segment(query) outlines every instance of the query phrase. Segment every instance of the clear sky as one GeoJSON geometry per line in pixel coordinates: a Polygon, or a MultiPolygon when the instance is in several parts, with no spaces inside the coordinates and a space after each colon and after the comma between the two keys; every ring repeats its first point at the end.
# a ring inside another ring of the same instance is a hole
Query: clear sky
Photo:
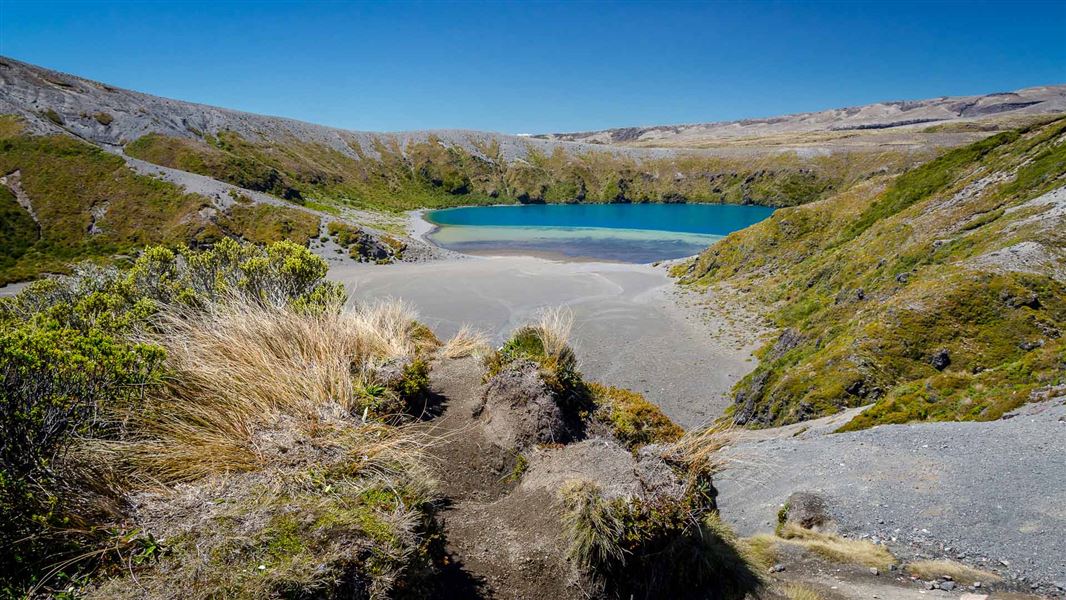
{"type": "Polygon", "coordinates": [[[853,2],[562,3],[152,2],[28,2],[0,0],[0,54],[147,93],[360,130],[463,128],[519,133],[599,129],[617,126],[701,122],[809,111],[885,100],[985,93],[1066,81],[1066,0],[1035,2],[853,2]]]}

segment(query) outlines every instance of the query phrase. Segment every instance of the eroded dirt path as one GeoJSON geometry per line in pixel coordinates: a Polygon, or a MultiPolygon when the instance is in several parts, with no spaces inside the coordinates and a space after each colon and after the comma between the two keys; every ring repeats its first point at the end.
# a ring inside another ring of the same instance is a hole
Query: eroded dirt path
{"type": "Polygon", "coordinates": [[[431,386],[441,403],[442,413],[438,418],[426,424],[426,429],[436,440],[429,450],[434,459],[445,506],[441,513],[448,556],[446,591],[443,598],[568,598],[565,573],[558,573],[557,558],[562,550],[553,536],[544,534],[558,528],[558,515],[545,509],[554,499],[516,490],[520,467],[519,458],[489,441],[473,412],[480,402],[482,368],[476,359],[465,359],[436,361],[431,376],[431,386]]]}

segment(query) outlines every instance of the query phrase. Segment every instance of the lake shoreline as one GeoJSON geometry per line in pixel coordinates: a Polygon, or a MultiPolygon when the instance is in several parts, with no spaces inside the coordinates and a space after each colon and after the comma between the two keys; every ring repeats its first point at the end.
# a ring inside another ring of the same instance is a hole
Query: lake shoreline
{"type": "Polygon", "coordinates": [[[770,217],[773,208],[737,205],[657,204],[539,204],[533,205],[472,206],[411,212],[413,236],[436,247],[464,254],[491,256],[528,255],[564,261],[596,262],[600,261],[648,264],[696,255],[726,235],[770,217]]]}

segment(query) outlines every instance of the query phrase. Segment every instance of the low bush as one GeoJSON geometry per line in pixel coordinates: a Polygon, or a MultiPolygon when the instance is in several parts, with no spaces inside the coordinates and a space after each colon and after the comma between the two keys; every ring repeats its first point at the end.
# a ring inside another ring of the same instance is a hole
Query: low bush
{"type": "Polygon", "coordinates": [[[565,507],[564,530],[569,543],[569,558],[610,597],[631,598],[667,597],[672,598],[707,598],[739,599],[760,589],[763,582],[756,569],[738,548],[736,536],[722,523],[711,503],[697,493],[689,494],[681,501],[675,499],[645,500],[634,498],[605,499],[597,486],[581,481],[563,490],[565,507]]]}
{"type": "Polygon", "coordinates": [[[80,465],[71,450],[78,438],[107,435],[110,425],[100,414],[115,406],[133,404],[142,398],[146,386],[157,381],[161,349],[150,345],[125,343],[98,331],[84,333],[68,328],[51,329],[33,324],[6,327],[0,333],[0,549],[0,590],[17,591],[27,574],[40,572],[43,567],[58,558],[77,553],[80,547],[107,536],[97,525],[102,517],[113,517],[120,503],[116,493],[93,465],[80,465]]]}

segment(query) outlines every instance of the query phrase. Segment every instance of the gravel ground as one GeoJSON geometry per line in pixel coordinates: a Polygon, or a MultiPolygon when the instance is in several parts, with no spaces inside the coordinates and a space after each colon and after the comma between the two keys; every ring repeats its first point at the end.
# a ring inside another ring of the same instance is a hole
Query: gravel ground
{"type": "Polygon", "coordinates": [[[475,257],[410,264],[383,265],[333,264],[327,277],[345,283],[352,300],[372,300],[387,297],[401,298],[414,304],[423,319],[442,339],[454,334],[464,323],[488,333],[495,343],[502,343],[516,327],[535,321],[544,308],[562,305],[571,308],[576,320],[571,338],[583,372],[593,379],[641,392],[685,428],[699,425],[719,416],[729,401],[728,392],[755,364],[752,353],[760,341],[744,310],[737,308],[736,314],[706,313],[697,304],[705,299],[676,288],[661,267],[614,263],[561,263],[530,257],[475,257]]]}
{"type": "Polygon", "coordinates": [[[772,530],[778,509],[793,491],[806,490],[822,494],[842,532],[851,537],[865,536],[886,542],[899,558],[946,557],[998,572],[1020,588],[1063,597],[1066,577],[1066,400],[1062,397],[1025,407],[1008,419],[993,422],[939,423],[882,426],[854,433],[828,434],[846,418],[760,432],[731,449],[738,462],[716,479],[722,513],[743,535],[772,530]]]}

